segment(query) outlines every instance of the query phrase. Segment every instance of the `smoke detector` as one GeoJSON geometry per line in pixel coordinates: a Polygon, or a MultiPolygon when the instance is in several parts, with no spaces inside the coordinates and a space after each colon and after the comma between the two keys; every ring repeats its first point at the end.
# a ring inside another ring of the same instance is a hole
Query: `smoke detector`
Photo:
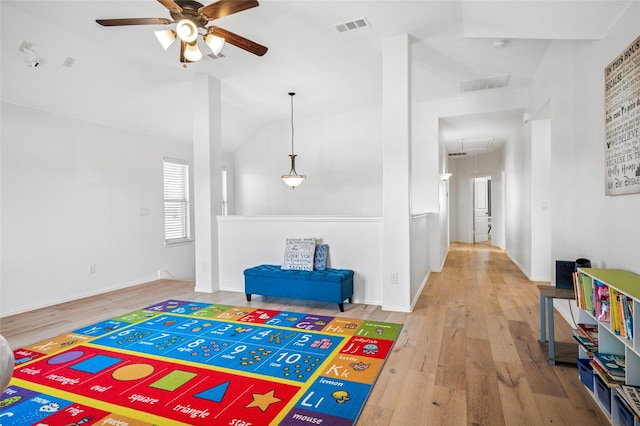
{"type": "Polygon", "coordinates": [[[24,41],[19,48],[21,52],[27,55],[27,59],[26,61],[29,67],[33,68],[37,68],[42,64],[42,60],[38,56],[32,47],[32,43],[26,42],[28,41],[24,41]]]}
{"type": "Polygon", "coordinates": [[[493,47],[496,49],[500,49],[504,48],[507,44],[507,41],[503,40],[497,40],[493,42],[493,47]]]}

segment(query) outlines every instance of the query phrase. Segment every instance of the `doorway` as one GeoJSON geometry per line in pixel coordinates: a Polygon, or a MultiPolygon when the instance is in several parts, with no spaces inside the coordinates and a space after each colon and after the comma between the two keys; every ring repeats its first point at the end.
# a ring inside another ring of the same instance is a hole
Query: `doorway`
{"type": "Polygon", "coordinates": [[[491,177],[488,175],[483,177],[474,177],[473,182],[474,205],[473,212],[473,243],[483,243],[491,241],[491,177]]]}

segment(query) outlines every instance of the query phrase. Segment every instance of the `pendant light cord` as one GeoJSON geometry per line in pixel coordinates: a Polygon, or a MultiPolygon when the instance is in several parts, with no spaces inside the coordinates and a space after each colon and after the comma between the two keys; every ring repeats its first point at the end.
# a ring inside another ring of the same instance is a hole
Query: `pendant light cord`
{"type": "Polygon", "coordinates": [[[294,155],[294,127],[293,108],[293,96],[296,94],[292,92],[289,93],[291,100],[291,154],[294,155]]]}

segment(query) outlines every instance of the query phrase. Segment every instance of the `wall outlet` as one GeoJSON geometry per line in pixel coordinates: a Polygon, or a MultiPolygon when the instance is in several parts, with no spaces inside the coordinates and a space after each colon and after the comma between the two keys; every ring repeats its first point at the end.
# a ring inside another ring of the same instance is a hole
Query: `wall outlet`
{"type": "Polygon", "coordinates": [[[88,269],[89,273],[89,274],[93,274],[96,273],[96,265],[94,264],[90,264],[88,269]]]}
{"type": "Polygon", "coordinates": [[[398,273],[396,272],[392,273],[391,272],[390,279],[390,283],[393,285],[397,285],[398,283],[398,273]]]}

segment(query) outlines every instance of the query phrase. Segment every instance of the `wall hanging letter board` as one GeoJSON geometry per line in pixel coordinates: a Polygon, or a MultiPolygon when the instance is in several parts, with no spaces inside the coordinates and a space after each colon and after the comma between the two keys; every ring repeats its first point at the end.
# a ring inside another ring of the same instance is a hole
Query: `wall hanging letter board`
{"type": "Polygon", "coordinates": [[[640,193],[640,36],[635,40],[605,68],[605,195],[618,195],[636,193],[640,193]]]}

